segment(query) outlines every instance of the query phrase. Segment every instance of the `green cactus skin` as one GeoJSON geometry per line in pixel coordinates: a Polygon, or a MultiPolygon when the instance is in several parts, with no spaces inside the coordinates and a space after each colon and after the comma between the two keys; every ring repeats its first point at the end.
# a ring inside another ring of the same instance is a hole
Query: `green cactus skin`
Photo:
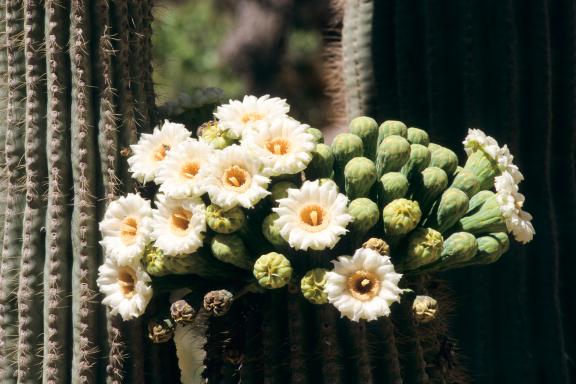
{"type": "Polygon", "coordinates": [[[353,0],[345,2],[345,11],[343,15],[342,38],[342,56],[344,76],[344,86],[346,109],[346,115],[351,118],[370,113],[374,103],[374,82],[372,55],[372,33],[374,5],[372,0],[353,0]]]}
{"type": "Polygon", "coordinates": [[[344,170],[345,188],[346,194],[349,199],[353,199],[363,197],[367,197],[377,178],[376,166],[371,160],[365,157],[357,157],[350,160],[346,165],[344,170]]]}
{"type": "Polygon", "coordinates": [[[399,172],[389,172],[381,177],[378,186],[378,198],[380,207],[383,207],[392,201],[396,199],[406,197],[410,185],[406,176],[399,172]]]}
{"type": "Polygon", "coordinates": [[[368,198],[358,198],[351,201],[348,207],[348,213],[353,217],[353,221],[349,225],[350,234],[355,245],[357,245],[362,242],[364,237],[376,224],[379,220],[380,216],[379,208],[377,204],[368,198]]]}
{"type": "Polygon", "coordinates": [[[431,160],[431,156],[430,152],[427,147],[419,144],[411,144],[410,157],[407,163],[402,167],[401,172],[405,175],[410,179],[412,179],[414,175],[418,174],[428,167],[431,160]]]}
{"type": "Polygon", "coordinates": [[[288,196],[288,189],[298,189],[297,185],[289,181],[280,181],[275,183],[270,187],[270,188],[271,195],[270,196],[274,203],[280,199],[285,198],[288,196]]]}
{"type": "Polygon", "coordinates": [[[270,252],[259,257],[254,264],[253,271],[254,276],[262,287],[269,289],[274,289],[283,287],[290,281],[292,274],[292,267],[289,260],[284,255],[274,252],[270,252]]]}
{"type": "Polygon", "coordinates": [[[232,276],[239,275],[240,270],[228,263],[221,262],[213,257],[205,251],[201,251],[192,254],[173,257],[165,256],[163,262],[166,273],[179,275],[192,274],[199,276],[206,279],[215,280],[230,280],[232,276]]]}
{"type": "Polygon", "coordinates": [[[394,333],[394,327],[390,319],[386,317],[382,317],[372,322],[367,323],[367,331],[369,339],[373,341],[371,347],[375,349],[371,353],[371,358],[374,376],[379,382],[399,384],[402,382],[401,373],[396,339],[394,333]]]}
{"type": "MultiPolygon", "coordinates": [[[[334,158],[334,174],[336,182],[342,189],[344,186],[344,169],[347,163],[352,159],[356,157],[361,157],[363,154],[363,144],[361,139],[356,135],[349,133],[341,133],[336,136],[333,141],[331,147],[334,158]]],[[[322,177],[329,177],[327,174],[322,177]]]]}
{"type": "Polygon", "coordinates": [[[4,152],[7,181],[6,202],[2,254],[0,269],[0,381],[4,383],[15,383],[16,354],[17,348],[18,320],[14,317],[17,313],[17,302],[16,293],[18,289],[18,279],[21,253],[23,224],[21,216],[25,206],[25,196],[22,192],[21,182],[25,176],[24,169],[21,165],[24,154],[25,120],[25,64],[22,40],[24,32],[22,3],[18,1],[8,0],[6,4],[6,39],[8,96],[6,102],[6,128],[4,152]]]}
{"type": "Polygon", "coordinates": [[[421,211],[418,202],[401,198],[403,199],[396,199],[384,207],[382,216],[384,225],[384,233],[388,236],[396,237],[405,235],[414,229],[420,221],[421,217],[421,211]]]}
{"type": "Polygon", "coordinates": [[[314,142],[317,144],[324,143],[324,136],[321,130],[311,127],[307,129],[306,132],[310,134],[314,137],[314,142]]]}
{"type": "Polygon", "coordinates": [[[217,205],[212,204],[206,208],[206,221],[209,227],[215,232],[223,234],[227,234],[235,232],[242,228],[246,223],[246,217],[241,207],[237,206],[225,211],[217,205]]]}
{"type": "Polygon", "coordinates": [[[141,35],[142,25],[142,2],[138,2],[128,1],[129,29],[129,48],[130,52],[129,69],[131,74],[130,85],[134,101],[135,115],[137,127],[144,132],[149,132],[149,122],[147,118],[148,114],[146,99],[144,92],[144,85],[146,72],[142,69],[144,68],[142,51],[143,45],[143,40],[141,35]]]}
{"type": "Polygon", "coordinates": [[[437,263],[431,265],[432,269],[436,271],[449,269],[458,265],[464,265],[475,256],[478,249],[478,245],[475,236],[467,232],[456,232],[450,236],[445,240],[441,256],[437,263]]]}
{"type": "Polygon", "coordinates": [[[93,245],[97,243],[98,231],[96,205],[96,158],[93,149],[96,145],[93,132],[94,118],[92,91],[89,87],[92,81],[90,50],[88,45],[89,39],[89,5],[79,0],[73,0],[71,4],[70,47],[70,57],[72,76],[72,109],[71,113],[72,163],[72,172],[74,183],[74,205],[72,217],[72,244],[73,264],[72,289],[73,337],[73,349],[72,370],[80,381],[92,382],[97,357],[92,353],[94,346],[98,344],[98,320],[95,315],[99,306],[93,299],[97,288],[95,283],[98,265],[98,248],[93,245]]]}
{"type": "Polygon", "coordinates": [[[413,127],[411,127],[407,129],[407,140],[412,144],[419,144],[427,147],[430,143],[429,136],[427,132],[421,129],[413,127]]]}
{"type": "Polygon", "coordinates": [[[383,140],[387,137],[392,135],[396,135],[405,138],[407,137],[407,126],[401,121],[388,120],[379,125],[379,130],[377,143],[377,147],[379,147],[383,140]]]}
{"type": "Polygon", "coordinates": [[[444,191],[439,202],[433,226],[434,228],[443,233],[455,224],[467,213],[469,206],[469,198],[464,192],[459,189],[454,188],[450,188],[444,191]]]}
{"type": "Polygon", "coordinates": [[[394,172],[399,171],[410,158],[410,145],[406,139],[397,135],[392,135],[385,138],[378,147],[377,151],[376,164],[379,178],[380,177],[389,172],[394,172]]]}
{"type": "Polygon", "coordinates": [[[441,233],[431,228],[419,228],[410,234],[408,241],[406,252],[406,256],[401,262],[401,266],[403,271],[415,270],[435,262],[440,258],[443,247],[443,238],[441,233]]]}
{"type": "Polygon", "coordinates": [[[448,177],[445,171],[437,167],[428,167],[421,173],[422,177],[416,180],[413,184],[414,193],[413,197],[418,201],[424,215],[428,215],[428,214],[434,203],[441,195],[448,185],[448,177]]]}
{"type": "Polygon", "coordinates": [[[480,183],[476,175],[470,171],[460,167],[459,166],[457,172],[456,170],[456,175],[451,185],[451,188],[457,188],[461,190],[466,193],[469,198],[472,198],[480,189],[480,183]]]}
{"type": "Polygon", "coordinates": [[[312,180],[323,178],[332,178],[334,159],[330,146],[323,144],[317,144],[315,151],[312,152],[312,158],[305,171],[305,175],[307,179],[312,180]]]}
{"type": "Polygon", "coordinates": [[[353,118],[349,125],[349,129],[350,133],[354,134],[361,138],[363,143],[364,152],[364,156],[371,160],[375,160],[376,156],[377,141],[378,135],[378,126],[377,122],[373,119],[369,117],[363,116],[353,118]]]}
{"type": "Polygon", "coordinates": [[[7,81],[8,75],[8,64],[6,38],[6,0],[0,0],[0,29],[3,33],[0,34],[0,148],[2,148],[2,155],[0,155],[0,239],[3,238],[3,230],[4,216],[6,205],[7,180],[6,179],[7,173],[4,166],[5,158],[3,152],[6,137],[7,125],[7,117],[6,117],[8,93],[8,85],[7,81]]]}
{"type": "Polygon", "coordinates": [[[310,384],[308,368],[309,358],[311,348],[308,336],[306,332],[311,321],[310,316],[310,310],[309,305],[298,292],[294,293],[289,291],[287,302],[288,322],[288,337],[290,353],[290,365],[291,379],[290,383],[297,384],[310,384]]]}
{"type": "Polygon", "coordinates": [[[26,204],[23,217],[24,224],[22,236],[23,238],[18,291],[17,295],[19,328],[16,377],[18,382],[34,382],[37,378],[36,366],[42,366],[42,356],[37,353],[43,330],[43,318],[33,313],[35,308],[41,308],[43,304],[42,291],[42,275],[44,259],[44,234],[41,229],[45,223],[45,210],[42,200],[45,195],[44,188],[47,173],[45,145],[46,141],[46,97],[42,90],[42,79],[45,75],[45,61],[43,55],[39,54],[43,36],[43,4],[37,1],[27,1],[24,7],[24,28],[26,79],[25,159],[26,175],[26,204]]]}
{"type": "Polygon", "coordinates": [[[431,153],[430,167],[438,167],[444,170],[449,177],[456,171],[458,164],[458,157],[454,152],[449,149],[433,143],[430,143],[428,147],[431,153]]]}
{"type": "Polygon", "coordinates": [[[282,366],[286,355],[282,344],[285,331],[285,324],[287,315],[285,302],[286,290],[274,290],[268,295],[269,299],[265,309],[264,319],[262,327],[263,364],[264,370],[263,374],[265,383],[275,383],[282,382],[285,378],[282,366]]]}
{"type": "Polygon", "coordinates": [[[250,257],[241,237],[233,234],[218,234],[211,240],[210,245],[213,256],[220,261],[231,264],[239,268],[248,270],[252,270],[253,265],[253,261],[250,257]]]}
{"type": "Polygon", "coordinates": [[[322,305],[317,307],[317,311],[315,311],[317,328],[319,328],[320,343],[321,367],[322,376],[326,383],[343,383],[342,373],[343,369],[341,360],[343,356],[341,355],[342,343],[335,331],[339,321],[340,314],[332,305],[322,305]]]}
{"type": "Polygon", "coordinates": [[[485,190],[493,188],[495,178],[499,172],[497,163],[481,150],[477,150],[469,156],[465,164],[464,169],[473,173],[478,178],[480,190],[485,190]]]}
{"type": "Polygon", "coordinates": [[[499,205],[496,199],[496,195],[490,191],[481,191],[470,200],[470,205],[468,213],[459,222],[458,229],[467,232],[477,235],[482,234],[500,232],[506,232],[506,224],[501,212],[499,205]]]}

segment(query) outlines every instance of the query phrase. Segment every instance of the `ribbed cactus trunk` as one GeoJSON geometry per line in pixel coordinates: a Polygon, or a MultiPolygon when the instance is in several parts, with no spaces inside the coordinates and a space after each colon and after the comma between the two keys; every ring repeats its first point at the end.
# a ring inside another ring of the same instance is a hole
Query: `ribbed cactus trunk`
{"type": "Polygon", "coordinates": [[[125,182],[126,168],[120,160],[120,152],[136,140],[137,132],[148,131],[155,120],[155,112],[150,60],[151,1],[63,0],[0,1],[0,74],[2,78],[0,101],[0,137],[2,141],[3,167],[1,208],[3,217],[0,274],[0,383],[122,382],[126,380],[139,383],[144,381],[142,326],[137,322],[123,325],[115,318],[107,315],[100,304],[95,282],[101,255],[97,225],[106,203],[122,192],[133,190],[134,186],[125,182]]]}

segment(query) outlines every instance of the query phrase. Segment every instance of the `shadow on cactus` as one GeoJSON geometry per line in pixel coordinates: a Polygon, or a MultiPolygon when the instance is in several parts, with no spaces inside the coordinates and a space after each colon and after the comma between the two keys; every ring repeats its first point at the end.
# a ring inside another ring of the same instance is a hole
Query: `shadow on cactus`
{"type": "Polygon", "coordinates": [[[217,383],[224,377],[250,382],[261,375],[279,383],[285,373],[308,381],[321,376],[328,382],[350,381],[352,377],[388,376],[392,381],[422,372],[430,377],[446,341],[434,333],[420,338],[421,328],[430,326],[443,306],[424,289],[429,273],[497,261],[509,248],[509,232],[520,242],[531,241],[534,232],[517,186],[523,180],[506,146],[502,146],[479,130],[471,130],[463,143],[468,158],[462,168],[454,151],[431,142],[427,132],[395,120],[378,123],[367,116],[351,120],[350,132],[337,135],[330,146],[324,143],[321,132],[291,118],[287,101],[276,98],[247,96],[216,107],[210,122],[194,133],[183,125],[166,121],[150,134],[142,134],[128,161],[132,175],[140,183],[156,186],[111,202],[100,225],[106,258],[97,281],[106,304],[125,320],[142,316],[153,297],[170,291],[171,303],[158,301],[149,323],[150,338],[155,344],[175,340],[183,383],[201,375],[217,383]],[[402,336],[395,343],[390,316],[402,336]],[[355,354],[356,365],[342,352],[348,350],[355,354]],[[390,366],[376,369],[378,358],[390,366]],[[319,334],[309,335],[310,329],[318,329],[319,334]]]}

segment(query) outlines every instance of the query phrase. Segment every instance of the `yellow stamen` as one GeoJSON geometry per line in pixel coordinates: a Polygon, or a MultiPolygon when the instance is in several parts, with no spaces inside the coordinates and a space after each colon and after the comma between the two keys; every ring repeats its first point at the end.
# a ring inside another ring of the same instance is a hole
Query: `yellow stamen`
{"type": "Polygon", "coordinates": [[[359,300],[363,301],[367,301],[373,298],[378,295],[380,288],[380,282],[375,274],[371,272],[367,271],[360,270],[355,272],[348,278],[347,283],[348,290],[353,297],[359,300]]]}
{"type": "Polygon", "coordinates": [[[181,173],[184,178],[192,179],[193,178],[198,174],[200,167],[200,165],[196,162],[187,162],[182,166],[181,173]]]}
{"type": "Polygon", "coordinates": [[[288,153],[289,151],[290,145],[288,141],[286,139],[282,138],[276,138],[269,140],[265,145],[268,151],[276,155],[284,155],[288,153]]]}
{"type": "Polygon", "coordinates": [[[242,192],[246,190],[250,186],[251,176],[249,172],[240,166],[235,165],[225,170],[222,176],[222,182],[223,186],[229,189],[242,192]]]}
{"type": "Polygon", "coordinates": [[[180,235],[183,235],[187,233],[190,221],[192,217],[192,213],[182,208],[177,208],[172,214],[170,220],[170,224],[172,231],[180,235]]]}
{"type": "Polygon", "coordinates": [[[135,218],[131,217],[126,217],[122,222],[120,226],[120,237],[122,241],[125,245],[130,245],[135,243],[138,227],[138,222],[135,218]]]}
{"type": "Polygon", "coordinates": [[[325,228],[328,222],[326,219],[326,213],[321,205],[315,204],[309,204],[300,209],[300,219],[301,223],[307,231],[314,232],[320,231],[325,228]]]}
{"type": "Polygon", "coordinates": [[[130,298],[134,296],[135,292],[136,278],[136,272],[132,268],[125,266],[119,268],[118,273],[117,283],[121,292],[126,298],[130,298]]]}
{"type": "Polygon", "coordinates": [[[241,116],[241,121],[245,124],[249,122],[252,122],[262,120],[264,117],[264,115],[258,112],[248,112],[241,116]]]}
{"type": "Polygon", "coordinates": [[[160,161],[164,160],[167,151],[169,151],[171,147],[170,146],[166,144],[162,144],[155,152],[154,154],[154,158],[156,161],[160,161]]]}

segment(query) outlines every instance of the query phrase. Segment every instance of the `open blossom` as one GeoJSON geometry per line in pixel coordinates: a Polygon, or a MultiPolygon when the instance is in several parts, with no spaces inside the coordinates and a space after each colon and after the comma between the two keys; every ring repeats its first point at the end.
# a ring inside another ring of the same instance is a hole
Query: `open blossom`
{"type": "Polygon", "coordinates": [[[98,272],[97,284],[104,297],[102,302],[110,307],[112,316],[119,313],[123,320],[129,320],[141,316],[144,312],[153,294],[150,277],[144,270],[139,260],[125,265],[121,265],[114,259],[110,258],[106,258],[105,262],[99,267],[98,272]]]}
{"type": "Polygon", "coordinates": [[[311,154],[315,147],[314,137],[306,131],[309,126],[287,117],[279,117],[270,122],[264,123],[244,135],[243,144],[252,152],[253,156],[258,157],[265,164],[264,173],[269,176],[276,176],[286,174],[294,174],[304,170],[312,158],[311,154]]]}
{"type": "Polygon", "coordinates": [[[157,196],[157,209],[153,211],[152,234],[152,238],[155,239],[155,246],[169,256],[178,256],[193,253],[203,245],[204,234],[206,230],[205,212],[206,208],[204,204],[200,198],[177,199],[173,199],[161,194],[157,196]]]}
{"type": "Polygon", "coordinates": [[[200,196],[205,192],[203,180],[199,174],[202,167],[206,165],[209,161],[214,152],[210,145],[204,142],[189,139],[175,146],[167,155],[164,161],[161,162],[156,179],[161,185],[159,190],[169,197],[181,199],[187,197],[200,196]]]}
{"type": "Polygon", "coordinates": [[[370,321],[382,316],[389,316],[391,303],[400,301],[401,290],[398,285],[402,275],[395,272],[394,267],[390,260],[390,257],[381,255],[375,250],[360,247],[352,256],[341,256],[334,262],[334,269],[326,274],[326,285],[325,289],[328,296],[328,301],[340,311],[342,315],[354,321],[362,319],[370,321]]]}
{"type": "Polygon", "coordinates": [[[525,243],[532,241],[535,231],[531,222],[532,216],[527,212],[522,209],[525,199],[524,195],[518,192],[518,186],[515,181],[513,176],[506,172],[495,178],[496,199],[500,207],[502,214],[506,221],[506,225],[509,232],[513,233],[516,240],[525,243]]]}
{"type": "Polygon", "coordinates": [[[298,250],[321,250],[334,247],[342,236],[347,232],[346,228],[352,218],[347,212],[348,197],[339,193],[333,184],[320,185],[318,181],[306,181],[300,189],[288,189],[288,197],[278,200],[279,206],[273,209],[279,216],[275,222],[279,229],[281,236],[294,248],[298,250]]]}
{"type": "Polygon", "coordinates": [[[251,208],[263,198],[270,194],[267,188],[270,180],[262,174],[262,169],[263,165],[259,159],[251,156],[244,147],[237,145],[233,145],[215,153],[213,161],[201,171],[208,194],[212,203],[217,205],[226,210],[239,205],[245,208],[251,208]]]}
{"type": "Polygon", "coordinates": [[[190,132],[181,124],[172,123],[166,120],[161,128],[155,127],[152,134],[142,133],[140,139],[137,144],[131,145],[131,149],[134,154],[127,160],[130,166],[129,170],[132,174],[133,178],[143,183],[156,180],[157,172],[161,164],[165,159],[171,148],[184,141],[190,137],[190,132]]]}
{"type": "Polygon", "coordinates": [[[111,203],[108,207],[103,219],[99,225],[102,236],[101,246],[103,246],[107,256],[114,258],[121,264],[127,264],[133,262],[134,260],[139,261],[146,245],[150,240],[152,210],[150,206],[150,202],[144,199],[139,194],[128,194],[111,203]]]}
{"type": "Polygon", "coordinates": [[[497,141],[492,137],[487,135],[482,131],[478,129],[470,129],[463,143],[465,150],[469,157],[474,152],[478,150],[482,150],[493,160],[497,163],[499,171],[502,173],[507,172],[512,176],[516,184],[520,183],[524,177],[517,167],[513,162],[514,158],[506,145],[500,147],[497,141]]]}
{"type": "Polygon", "coordinates": [[[284,116],[288,113],[290,108],[284,99],[276,98],[270,98],[268,94],[258,98],[255,96],[244,96],[243,100],[230,100],[229,103],[219,106],[214,114],[224,128],[229,130],[237,137],[242,137],[245,132],[250,130],[262,121],[272,122],[275,118],[284,116]]]}

